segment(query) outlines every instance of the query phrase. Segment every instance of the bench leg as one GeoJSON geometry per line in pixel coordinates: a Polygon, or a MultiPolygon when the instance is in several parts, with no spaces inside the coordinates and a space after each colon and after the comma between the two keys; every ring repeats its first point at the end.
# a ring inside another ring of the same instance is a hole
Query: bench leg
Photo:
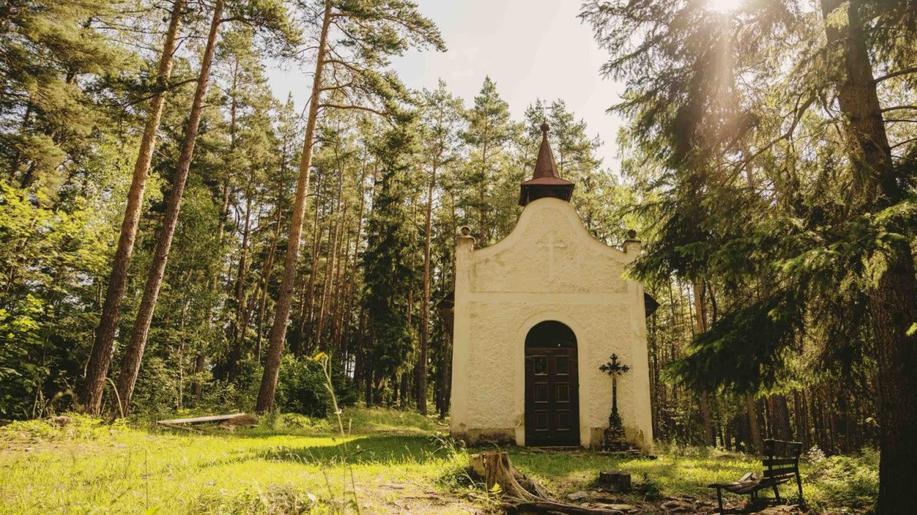
{"type": "Polygon", "coordinates": [[[780,493],[779,495],[778,485],[774,484],[776,485],[773,485],[773,489],[774,493],[777,503],[779,503],[781,502],[780,493]]]}
{"type": "Polygon", "coordinates": [[[722,514],[724,513],[723,502],[721,488],[718,487],[716,488],[717,492],[717,499],[718,503],[719,513],[722,514]]]}

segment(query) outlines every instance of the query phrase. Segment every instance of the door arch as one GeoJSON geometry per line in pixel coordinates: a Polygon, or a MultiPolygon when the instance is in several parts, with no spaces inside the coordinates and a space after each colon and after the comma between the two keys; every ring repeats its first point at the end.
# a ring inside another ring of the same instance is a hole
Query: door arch
{"type": "Polygon", "coordinates": [[[559,321],[543,321],[531,328],[525,338],[525,443],[529,446],[576,446],[580,445],[577,345],[576,336],[569,327],[559,321]]]}

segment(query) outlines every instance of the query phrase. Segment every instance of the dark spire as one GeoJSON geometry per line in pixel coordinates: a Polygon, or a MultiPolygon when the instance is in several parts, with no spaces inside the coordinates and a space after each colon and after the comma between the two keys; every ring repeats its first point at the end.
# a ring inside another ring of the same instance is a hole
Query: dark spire
{"type": "Polygon", "coordinates": [[[548,139],[549,126],[547,122],[543,122],[540,127],[542,132],[542,138],[536,163],[533,178],[546,177],[550,177],[559,178],[559,175],[556,164],[548,139]]]}
{"type": "Polygon", "coordinates": [[[574,186],[572,182],[560,178],[548,139],[549,126],[546,122],[541,123],[542,139],[532,179],[523,182],[521,186],[519,204],[523,206],[536,199],[546,197],[554,197],[566,201],[570,200],[574,186]]]}

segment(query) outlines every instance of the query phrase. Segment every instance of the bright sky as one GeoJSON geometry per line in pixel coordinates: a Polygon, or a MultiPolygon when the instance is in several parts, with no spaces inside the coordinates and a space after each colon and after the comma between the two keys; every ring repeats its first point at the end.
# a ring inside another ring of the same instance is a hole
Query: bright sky
{"type": "MultiPolygon", "coordinates": [[[[412,51],[393,62],[394,68],[409,88],[434,88],[439,78],[444,79],[453,93],[464,98],[468,107],[487,74],[496,82],[499,93],[508,102],[514,118],[519,120],[527,106],[538,98],[549,100],[564,99],[577,118],[586,120],[590,136],[598,135],[605,142],[599,152],[606,166],[618,171],[617,153],[615,139],[620,119],[604,111],[618,100],[624,86],[599,77],[599,68],[608,55],[594,43],[590,28],[576,19],[582,0],[418,0],[420,10],[440,27],[448,49],[446,53],[412,51]]],[[[298,108],[304,107],[310,82],[298,69],[269,71],[271,85],[276,95],[282,99],[292,92],[298,108]]]]}

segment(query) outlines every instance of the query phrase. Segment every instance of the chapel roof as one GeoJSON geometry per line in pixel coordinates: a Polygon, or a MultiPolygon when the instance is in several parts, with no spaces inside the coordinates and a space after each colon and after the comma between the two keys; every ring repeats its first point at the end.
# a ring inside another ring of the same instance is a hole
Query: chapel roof
{"type": "Polygon", "coordinates": [[[542,138],[532,179],[521,182],[519,204],[523,206],[539,198],[550,197],[558,198],[565,201],[569,201],[575,184],[560,177],[548,139],[549,125],[544,121],[541,126],[542,138]]]}

